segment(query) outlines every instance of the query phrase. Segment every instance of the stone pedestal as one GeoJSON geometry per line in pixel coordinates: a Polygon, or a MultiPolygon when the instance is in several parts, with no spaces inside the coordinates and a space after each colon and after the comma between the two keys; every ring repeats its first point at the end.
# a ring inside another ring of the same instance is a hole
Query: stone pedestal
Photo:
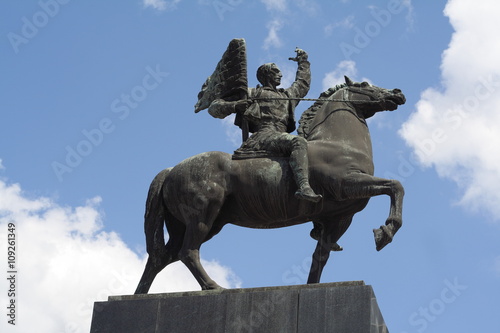
{"type": "Polygon", "coordinates": [[[111,296],[107,302],[95,302],[90,333],[137,333],[144,332],[193,333],[197,332],[232,333],[249,332],[268,333],[305,333],[326,332],[349,333],[384,333],[388,331],[381,314],[372,288],[361,281],[244,289],[236,289],[123,296],[111,296]]]}

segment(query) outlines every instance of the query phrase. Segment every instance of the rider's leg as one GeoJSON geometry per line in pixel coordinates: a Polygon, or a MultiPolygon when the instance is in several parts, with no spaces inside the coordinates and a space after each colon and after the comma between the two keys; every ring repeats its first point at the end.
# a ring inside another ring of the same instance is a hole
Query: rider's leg
{"type": "Polygon", "coordinates": [[[307,151],[307,142],[303,137],[289,135],[293,137],[291,141],[292,147],[292,151],[290,155],[290,165],[293,172],[296,183],[299,188],[295,194],[297,198],[308,200],[313,202],[317,202],[321,200],[322,196],[315,193],[313,189],[310,187],[309,180],[308,158],[307,151]]]}

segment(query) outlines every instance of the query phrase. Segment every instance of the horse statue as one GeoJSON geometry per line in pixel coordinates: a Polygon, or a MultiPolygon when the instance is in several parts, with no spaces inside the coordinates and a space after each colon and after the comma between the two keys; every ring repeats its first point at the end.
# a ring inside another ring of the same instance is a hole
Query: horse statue
{"type": "Polygon", "coordinates": [[[378,251],[391,242],[394,235],[402,225],[402,206],[404,190],[399,181],[373,177],[374,171],[371,140],[366,120],[377,112],[387,110],[392,111],[405,102],[405,97],[399,89],[384,89],[365,82],[356,83],[345,77],[346,82],[321,94],[317,102],[304,112],[299,122],[299,134],[308,141],[310,183],[315,192],[324,196],[318,203],[297,199],[294,194],[298,190],[286,157],[268,157],[237,160],[232,158],[231,154],[216,151],[203,153],[188,158],[174,167],[163,170],[153,180],[148,193],[145,214],[145,230],[148,258],[145,269],[135,293],[147,293],[156,275],[169,264],[181,260],[189,269],[203,290],[222,288],[207,273],[201,265],[199,252],[201,245],[220,232],[224,225],[230,223],[247,228],[278,228],[296,225],[312,221],[318,228],[312,237],[318,239],[307,283],[319,283],[322,271],[332,250],[340,250],[337,242],[351,224],[354,214],[364,209],[371,197],[385,194],[390,197],[390,213],[384,225],[374,231],[376,247],[378,251]],[[164,225],[170,237],[165,245],[164,225]]]}

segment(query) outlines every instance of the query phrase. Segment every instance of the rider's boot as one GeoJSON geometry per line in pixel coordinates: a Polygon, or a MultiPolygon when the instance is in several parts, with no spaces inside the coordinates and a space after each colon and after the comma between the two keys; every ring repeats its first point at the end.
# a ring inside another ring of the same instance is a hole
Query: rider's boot
{"type": "Polygon", "coordinates": [[[290,159],[290,163],[297,185],[299,188],[295,193],[295,197],[313,202],[317,202],[322,199],[322,195],[316,194],[309,184],[307,148],[295,149],[291,154],[290,159]]]}
{"type": "Polygon", "coordinates": [[[295,193],[295,197],[301,199],[310,201],[315,203],[320,201],[322,199],[322,195],[316,194],[309,184],[305,184],[307,185],[300,186],[300,187],[295,193]]]}

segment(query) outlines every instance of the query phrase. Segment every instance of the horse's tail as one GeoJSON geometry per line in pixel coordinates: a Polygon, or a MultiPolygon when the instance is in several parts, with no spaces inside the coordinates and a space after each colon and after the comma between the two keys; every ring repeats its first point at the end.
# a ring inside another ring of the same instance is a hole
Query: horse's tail
{"type": "Polygon", "coordinates": [[[155,266],[159,265],[162,257],[164,256],[165,252],[164,225],[166,212],[166,208],[163,201],[162,192],[165,181],[172,168],[168,168],[161,171],[153,180],[150,186],[146,202],[144,228],[146,239],[146,244],[147,252],[149,255],[155,266]]]}

